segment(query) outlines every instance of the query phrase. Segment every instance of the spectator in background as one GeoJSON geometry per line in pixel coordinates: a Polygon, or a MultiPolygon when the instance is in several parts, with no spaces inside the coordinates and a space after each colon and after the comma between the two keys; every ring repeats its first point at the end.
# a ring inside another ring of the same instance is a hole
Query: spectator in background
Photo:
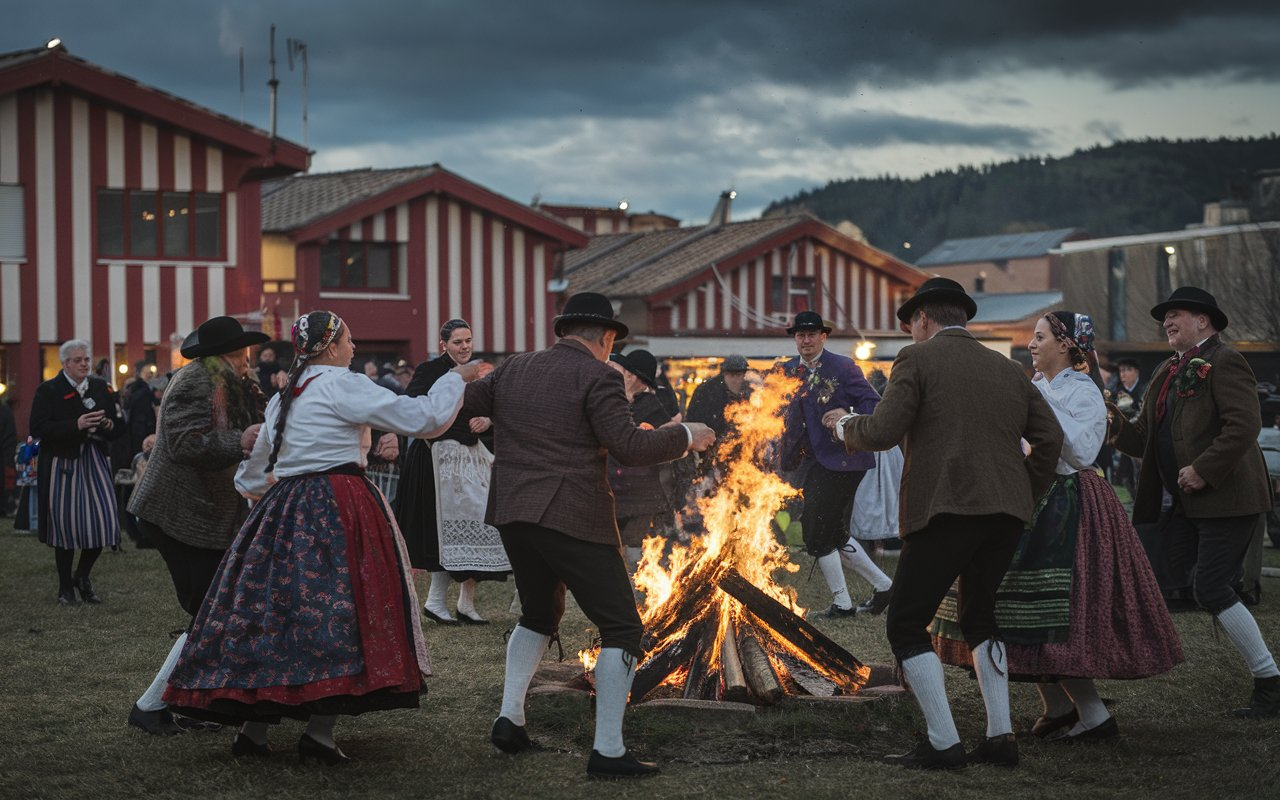
{"type": "Polygon", "coordinates": [[[17,446],[16,427],[13,413],[5,397],[0,397],[0,516],[8,516],[12,511],[12,502],[8,489],[12,476],[16,474],[15,465],[15,459],[17,446]]]}
{"type": "Polygon", "coordinates": [[[722,362],[720,374],[700,384],[694,391],[689,403],[687,418],[689,422],[699,422],[705,424],[715,432],[717,442],[723,441],[728,432],[729,426],[725,418],[725,410],[728,405],[747,399],[751,393],[751,387],[745,380],[748,364],[746,358],[740,355],[730,355],[722,362]]]}
{"type": "Polygon", "coordinates": [[[273,378],[278,373],[283,371],[287,368],[279,363],[276,349],[269,345],[265,345],[259,350],[256,369],[258,378],[263,394],[268,397],[272,396],[276,390],[273,384],[273,378]]]}
{"type": "Polygon", "coordinates": [[[405,394],[413,377],[413,368],[403,361],[398,363],[394,371],[394,377],[397,383],[400,387],[400,393],[405,394]]]}

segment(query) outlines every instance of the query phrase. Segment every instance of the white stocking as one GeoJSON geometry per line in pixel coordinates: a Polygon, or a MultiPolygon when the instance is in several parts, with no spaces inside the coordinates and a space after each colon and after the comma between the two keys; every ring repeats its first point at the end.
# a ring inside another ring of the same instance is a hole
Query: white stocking
{"type": "Polygon", "coordinates": [[[886,591],[892,587],[892,580],[872,560],[864,547],[858,544],[854,538],[850,537],[847,543],[839,548],[840,559],[844,566],[867,581],[877,593],[886,591]]]}
{"type": "Polygon", "coordinates": [[[549,636],[538,634],[524,627],[517,625],[508,639],[502,704],[500,714],[518,726],[525,725],[525,699],[528,688],[550,640],[549,636]]]}
{"type": "Polygon", "coordinates": [[[622,732],[623,719],[635,671],[635,657],[620,648],[601,648],[595,668],[596,688],[597,699],[596,706],[595,736],[593,748],[604,757],[620,757],[626,753],[622,732]]]}
{"type": "Polygon", "coordinates": [[[945,750],[959,743],[960,739],[947,700],[941,662],[934,652],[925,652],[901,661],[903,674],[925,718],[930,743],[935,750],[945,750]]]}
{"type": "Polygon", "coordinates": [[[848,609],[853,608],[841,562],[839,551],[835,550],[828,554],[816,559],[832,595],[834,604],[841,609],[848,609]]]}
{"type": "Polygon", "coordinates": [[[161,668],[146,691],[136,703],[139,709],[144,712],[155,712],[167,707],[162,698],[169,677],[175,666],[184,644],[188,640],[185,632],[177,638],[161,668]]]}

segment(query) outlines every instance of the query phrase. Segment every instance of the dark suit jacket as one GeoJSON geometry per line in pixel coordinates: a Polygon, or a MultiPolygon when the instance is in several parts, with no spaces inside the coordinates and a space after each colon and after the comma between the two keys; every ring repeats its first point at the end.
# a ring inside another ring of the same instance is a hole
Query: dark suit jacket
{"type": "MultiPolygon", "coordinates": [[[[1177,397],[1175,384],[1168,390],[1173,397],[1171,424],[1174,453],[1179,469],[1190,464],[1207,484],[1206,488],[1179,497],[1188,518],[1208,518],[1263,513],[1271,508],[1272,494],[1265,461],[1257,440],[1262,424],[1256,377],[1241,354],[1215,336],[1208,341],[1197,356],[1212,365],[1209,374],[1190,397],[1177,397]]],[[[1171,359],[1165,359],[1149,382],[1140,417],[1132,425],[1123,420],[1114,446],[1129,455],[1144,457],[1133,509],[1134,524],[1153,522],[1159,518],[1163,485],[1159,475],[1156,454],[1156,405],[1171,359]]]]}
{"type": "Polygon", "coordinates": [[[637,428],[629,410],[621,376],[575,340],[560,340],[546,350],[512,356],[487,377],[468,385],[460,417],[489,416],[494,422],[495,454],[486,523],[496,526],[514,522],[534,523],[582,540],[620,546],[613,496],[606,475],[606,453],[624,465],[637,466],[674,460],[687,450],[688,434],[683,426],[646,431],[637,428]]]}
{"type": "MultiPolygon", "coordinates": [[[[800,464],[804,453],[811,455],[824,467],[833,471],[865,471],[875,466],[874,456],[867,452],[848,451],[831,437],[830,432],[820,423],[824,414],[835,408],[852,409],[862,414],[871,413],[881,398],[871,387],[853,360],[824,350],[820,358],[816,375],[806,375],[785,413],[785,425],[782,441],[782,465],[784,469],[793,469],[800,464]]],[[[800,357],[796,356],[783,363],[785,374],[796,376],[801,368],[800,357]]]]}
{"type": "Polygon", "coordinates": [[[90,440],[110,459],[108,441],[127,434],[127,428],[119,412],[115,394],[106,382],[94,376],[90,375],[86,398],[92,398],[92,408],[81,398],[65,374],[60,371],[55,377],[41,384],[37,389],[32,401],[29,423],[30,435],[41,440],[38,466],[39,528],[42,542],[47,531],[51,474],[51,457],[73,458],[78,456],[83,443],[90,440]],[[92,438],[89,432],[78,429],[77,419],[84,414],[99,410],[107,412],[105,419],[112,422],[109,430],[100,429],[92,438]]]}
{"type": "Polygon", "coordinates": [[[1027,522],[1031,519],[1036,501],[1050,487],[1062,445],[1062,431],[1051,409],[1015,362],[985,347],[964,329],[947,329],[925,342],[906,346],[895,360],[883,399],[871,415],[853,418],[845,425],[845,443],[850,449],[885,450],[901,442],[905,459],[900,490],[900,532],[904,537],[925,527],[934,516],[943,513],[966,515],[1007,514],[1027,522]],[[1019,439],[1029,442],[1033,452],[1024,458],[1019,439]]]}

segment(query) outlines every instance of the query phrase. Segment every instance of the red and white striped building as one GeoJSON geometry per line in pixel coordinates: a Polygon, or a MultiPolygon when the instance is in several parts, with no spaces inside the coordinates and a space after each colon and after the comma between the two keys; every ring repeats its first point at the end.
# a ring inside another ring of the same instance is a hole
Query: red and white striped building
{"type": "Polygon", "coordinates": [[[8,386],[15,405],[22,405],[40,381],[58,370],[57,345],[70,338],[89,340],[94,354],[124,365],[148,357],[167,369],[176,343],[209,316],[253,312],[260,308],[259,180],[307,169],[310,154],[303,148],[72,56],[60,46],[0,55],[0,377],[8,386]]]}
{"type": "Polygon", "coordinates": [[[458,316],[470,321],[477,353],[506,354],[544,348],[553,341],[552,320],[560,296],[553,281],[560,270],[563,251],[586,245],[588,237],[558,218],[492,192],[436,165],[395,169],[367,169],[293,177],[262,184],[263,286],[266,305],[282,328],[297,311],[325,307],[349,321],[357,344],[356,361],[406,358],[415,363],[438,353],[438,332],[444,321],[458,316]]]}

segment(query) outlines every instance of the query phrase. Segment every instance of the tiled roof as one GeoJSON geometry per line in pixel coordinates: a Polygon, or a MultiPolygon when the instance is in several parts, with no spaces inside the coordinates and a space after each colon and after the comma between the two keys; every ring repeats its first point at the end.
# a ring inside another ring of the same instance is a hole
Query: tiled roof
{"type": "Polygon", "coordinates": [[[977,306],[977,313],[971,322],[975,324],[1017,322],[1040,312],[1046,312],[1062,304],[1064,294],[1060,291],[1046,292],[1012,293],[976,293],[971,295],[977,306]]]}
{"type": "Polygon", "coordinates": [[[932,266],[1037,257],[1046,255],[1070,236],[1078,232],[1075,227],[1055,230],[1026,233],[945,240],[923,256],[915,265],[920,268],[932,266]]]}
{"type": "Polygon", "coordinates": [[[439,170],[439,165],[375,170],[368,168],[332,173],[297,176],[262,182],[262,225],[264,232],[286,232],[295,230],[353,204],[383,193],[397,186],[426,177],[439,170]]]}

